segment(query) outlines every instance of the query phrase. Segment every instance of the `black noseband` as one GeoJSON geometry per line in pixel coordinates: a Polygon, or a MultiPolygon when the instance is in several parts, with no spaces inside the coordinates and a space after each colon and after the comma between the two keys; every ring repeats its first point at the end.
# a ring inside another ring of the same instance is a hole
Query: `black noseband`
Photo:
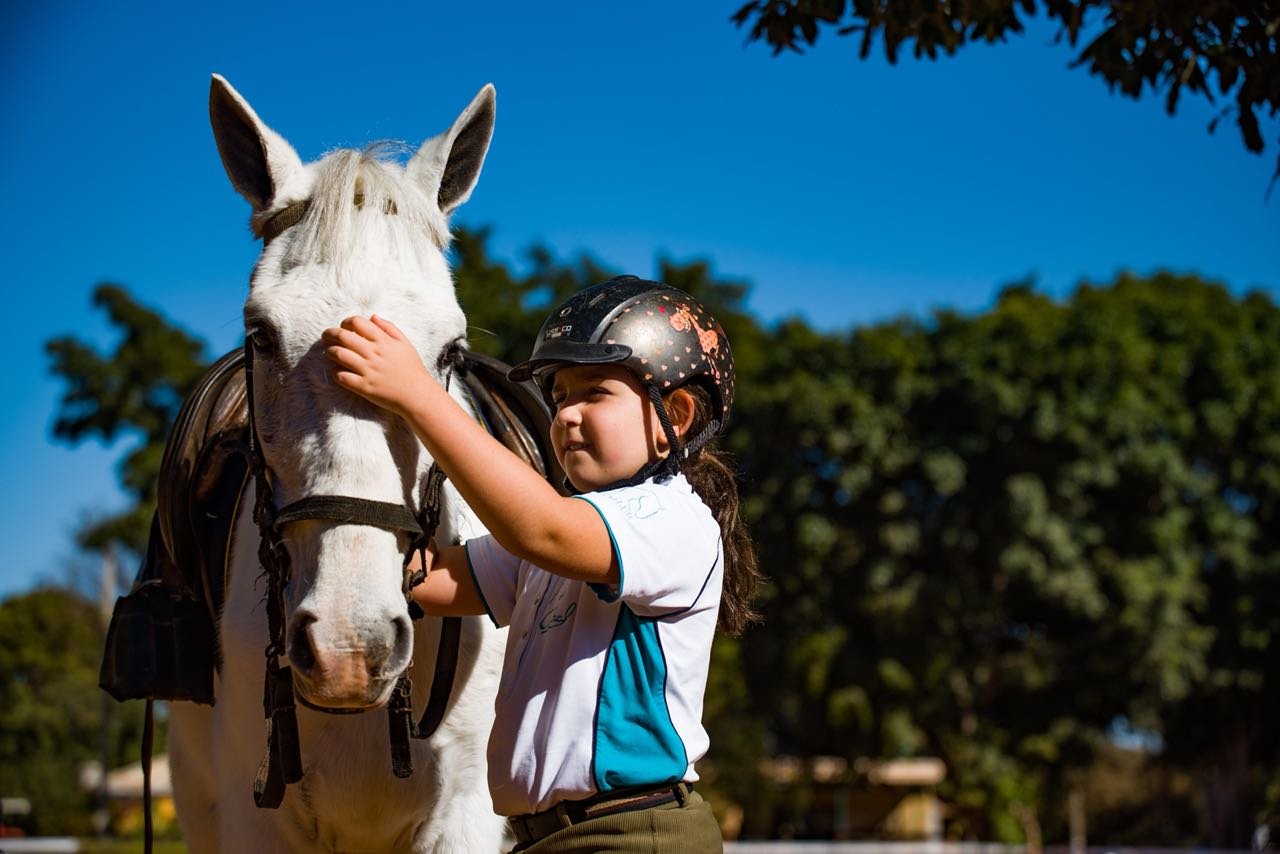
{"type": "Polygon", "coordinates": [[[381,528],[393,532],[403,531],[415,538],[424,533],[421,524],[404,505],[345,496],[313,495],[288,504],[274,515],[274,528],[278,533],[289,522],[308,520],[324,520],[344,524],[364,525],[381,528]]]}

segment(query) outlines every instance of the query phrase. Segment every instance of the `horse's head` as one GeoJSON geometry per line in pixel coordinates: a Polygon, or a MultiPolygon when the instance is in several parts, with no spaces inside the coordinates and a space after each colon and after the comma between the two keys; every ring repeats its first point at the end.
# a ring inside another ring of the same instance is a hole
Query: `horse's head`
{"type": "MultiPolygon", "coordinates": [[[[445,259],[449,214],[469,197],[481,170],[494,125],[495,97],[492,86],[484,87],[446,132],[424,143],[405,166],[389,161],[379,149],[334,151],[315,163],[303,164],[291,146],[265,124],[227,82],[215,74],[210,95],[211,120],[221,159],[235,189],[252,204],[251,227],[264,241],[243,313],[253,360],[253,409],[276,508],[309,496],[343,496],[402,505],[417,513],[430,460],[406,424],[334,385],[320,342],[321,331],[350,315],[378,313],[395,321],[415,343],[426,365],[444,375],[467,331],[445,259]]],[[[309,519],[284,525],[283,538],[292,570],[284,601],[285,641],[299,694],[306,702],[325,708],[364,708],[384,703],[410,658],[413,633],[402,588],[402,558],[408,535],[374,526],[309,519]]]]}

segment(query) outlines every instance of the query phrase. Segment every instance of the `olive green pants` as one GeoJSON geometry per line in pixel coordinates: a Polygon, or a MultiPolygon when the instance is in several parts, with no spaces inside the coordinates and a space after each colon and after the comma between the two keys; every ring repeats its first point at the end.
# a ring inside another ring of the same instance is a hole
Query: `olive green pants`
{"type": "Polygon", "coordinates": [[[723,852],[723,843],[718,824],[709,804],[696,792],[691,792],[682,807],[674,803],[592,819],[557,831],[527,846],[514,849],[522,854],[564,854],[596,852],[650,852],[654,854],[668,854],[672,852],[723,852]]]}

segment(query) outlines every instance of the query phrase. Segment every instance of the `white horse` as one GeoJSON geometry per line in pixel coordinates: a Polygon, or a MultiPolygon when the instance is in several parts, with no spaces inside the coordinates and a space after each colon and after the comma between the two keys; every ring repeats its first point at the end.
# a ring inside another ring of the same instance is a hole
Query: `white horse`
{"type": "MultiPolygon", "coordinates": [[[[404,167],[370,151],[339,150],[305,166],[288,142],[265,125],[226,80],[214,75],[210,98],[212,127],[230,182],[252,205],[251,227],[268,238],[253,274],[243,313],[254,353],[254,404],[259,439],[278,508],[309,495],[341,495],[417,507],[431,459],[405,424],[335,386],[319,343],[321,331],[352,314],[391,317],[412,338],[427,366],[443,366],[465,337],[466,326],[444,256],[450,213],[470,196],[491,139],[495,108],[493,86],[483,88],[447,131],[425,143],[404,167]]],[[[169,748],[175,803],[185,839],[193,852],[334,851],[496,852],[502,844],[504,823],[491,809],[484,758],[505,639],[484,617],[465,620],[455,687],[443,722],[432,738],[412,741],[414,775],[402,780],[392,775],[386,711],[331,716],[299,705],[297,713],[304,777],[286,790],[279,809],[256,808],[251,789],[266,748],[262,693],[267,636],[266,584],[258,557],[259,532],[246,508],[235,522],[230,573],[219,632],[223,660],[213,708],[182,702],[172,704],[169,748]]],[[[397,677],[412,660],[415,719],[423,710],[434,670],[439,620],[411,623],[402,589],[405,536],[375,527],[310,520],[290,523],[284,531],[292,577],[283,597],[288,656],[299,700],[325,709],[374,710],[386,704],[397,677]]],[[[483,532],[474,516],[446,484],[438,540],[453,541],[483,532]]],[[[240,506],[253,507],[253,485],[240,506]]]]}

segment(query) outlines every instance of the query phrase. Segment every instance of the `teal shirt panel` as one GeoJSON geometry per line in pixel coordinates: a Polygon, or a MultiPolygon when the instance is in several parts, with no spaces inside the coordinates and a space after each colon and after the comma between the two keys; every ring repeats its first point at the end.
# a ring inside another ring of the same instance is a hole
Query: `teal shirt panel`
{"type": "Polygon", "coordinates": [[[603,675],[595,729],[594,774],[600,792],[683,779],[688,765],[685,747],[672,722],[665,695],[667,667],[660,640],[657,620],[641,618],[624,606],[621,610],[603,675]]]}

